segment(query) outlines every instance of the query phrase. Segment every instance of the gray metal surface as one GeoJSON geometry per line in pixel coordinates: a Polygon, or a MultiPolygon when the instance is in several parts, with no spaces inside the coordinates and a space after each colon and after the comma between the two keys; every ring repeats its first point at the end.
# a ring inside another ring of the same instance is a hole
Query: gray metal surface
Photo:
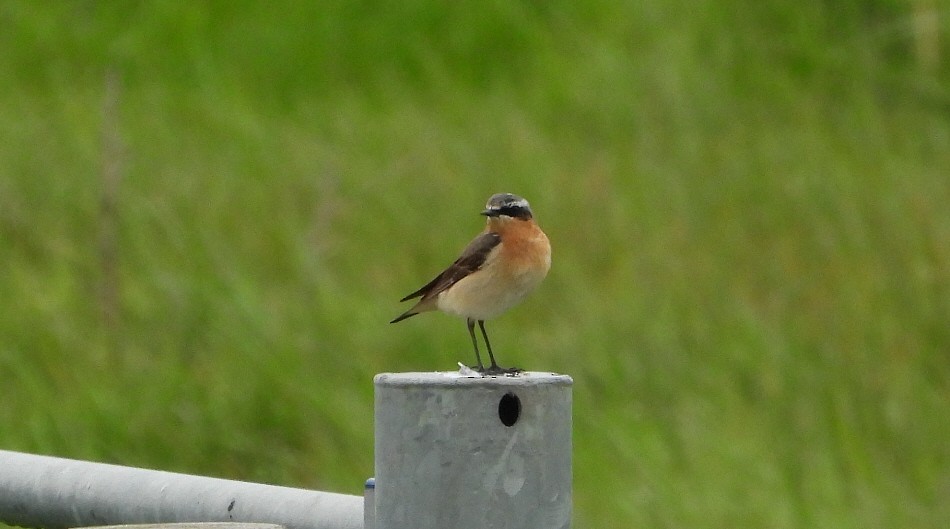
{"type": "Polygon", "coordinates": [[[510,529],[566,529],[570,527],[572,492],[571,471],[571,429],[572,379],[565,375],[532,372],[511,376],[486,377],[444,373],[405,373],[376,375],[375,384],[375,473],[376,529],[428,529],[477,528],[510,529]]]}
{"type": "Polygon", "coordinates": [[[202,522],[188,522],[186,523],[151,523],[135,524],[113,525],[94,525],[90,527],[75,527],[72,529],[286,529],[283,525],[279,525],[270,523],[202,522]]]}
{"type": "Polygon", "coordinates": [[[181,522],[246,522],[279,524],[289,529],[358,529],[363,527],[363,500],[361,496],[339,494],[205,477],[4,451],[0,451],[0,522],[27,527],[60,528],[103,525],[181,522]]]}

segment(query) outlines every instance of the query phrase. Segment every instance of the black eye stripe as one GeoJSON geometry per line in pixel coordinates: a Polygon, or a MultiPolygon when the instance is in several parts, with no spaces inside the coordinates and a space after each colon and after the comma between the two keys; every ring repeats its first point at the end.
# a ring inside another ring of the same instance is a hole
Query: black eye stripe
{"type": "Polygon", "coordinates": [[[529,218],[531,215],[530,210],[524,207],[520,206],[504,206],[498,209],[499,214],[517,218],[529,218]]]}

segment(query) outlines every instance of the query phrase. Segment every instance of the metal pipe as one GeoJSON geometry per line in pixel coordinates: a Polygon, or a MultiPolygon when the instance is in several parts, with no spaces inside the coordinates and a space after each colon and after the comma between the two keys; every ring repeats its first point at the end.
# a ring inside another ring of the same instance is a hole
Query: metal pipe
{"type": "Polygon", "coordinates": [[[12,525],[53,529],[95,525],[188,522],[243,522],[280,524],[289,529],[361,529],[363,525],[363,497],[356,496],[174,473],[0,450],[0,522],[12,525]]]}
{"type": "Polygon", "coordinates": [[[513,376],[486,377],[456,373],[402,373],[377,375],[375,382],[375,519],[376,529],[445,529],[452,528],[569,529],[572,507],[571,442],[571,377],[530,371],[513,376]]]}

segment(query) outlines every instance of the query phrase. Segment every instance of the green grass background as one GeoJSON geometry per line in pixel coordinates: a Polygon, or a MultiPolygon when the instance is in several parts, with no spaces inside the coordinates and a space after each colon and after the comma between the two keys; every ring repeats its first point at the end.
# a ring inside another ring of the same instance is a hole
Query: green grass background
{"type": "Polygon", "coordinates": [[[943,0],[804,2],[569,1],[229,2],[6,1],[0,7],[0,448],[359,494],[372,469],[372,375],[388,371],[445,370],[472,359],[464,324],[446,315],[428,315],[390,327],[401,298],[447,264],[481,227],[480,209],[489,194],[506,190],[527,196],[554,246],[553,268],[545,284],[525,303],[488,326],[502,363],[574,376],[575,528],[943,528],[950,525],[950,17],[943,0]]]}

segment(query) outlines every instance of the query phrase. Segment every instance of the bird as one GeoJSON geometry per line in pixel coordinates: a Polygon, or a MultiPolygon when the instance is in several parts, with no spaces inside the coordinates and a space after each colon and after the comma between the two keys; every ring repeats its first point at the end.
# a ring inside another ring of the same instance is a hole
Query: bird
{"type": "Polygon", "coordinates": [[[451,265],[422,287],[402,298],[400,302],[420,298],[413,306],[390,322],[395,323],[424,312],[439,310],[465,319],[474,349],[477,363],[473,368],[483,375],[515,374],[523,370],[516,368],[501,368],[496,361],[485,328],[485,321],[498,316],[520,302],[540,284],[551,267],[551,246],[548,238],[535,221],[530,205],[526,199],[512,193],[499,193],[491,196],[481,214],[487,217],[485,229],[470,242],[451,265]],[[486,368],[482,362],[474,329],[477,323],[480,330],[492,365],[486,368]]]}

